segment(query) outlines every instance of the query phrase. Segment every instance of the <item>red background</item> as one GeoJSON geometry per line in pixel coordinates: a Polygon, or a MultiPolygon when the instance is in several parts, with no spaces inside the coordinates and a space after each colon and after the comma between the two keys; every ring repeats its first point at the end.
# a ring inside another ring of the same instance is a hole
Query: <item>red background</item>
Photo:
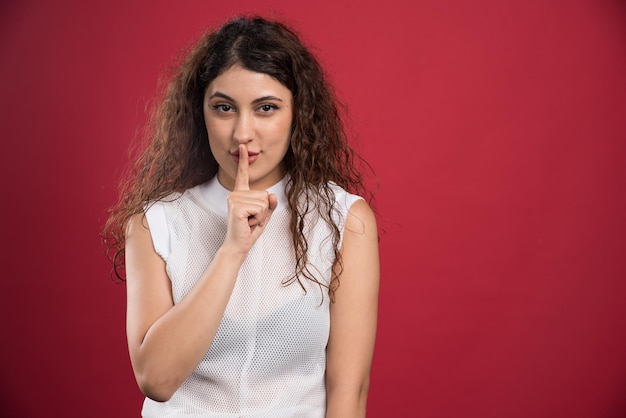
{"type": "Polygon", "coordinates": [[[441,1],[250,1],[216,2],[29,0],[0,2],[0,86],[2,210],[2,283],[0,365],[0,414],[4,417],[138,417],[142,399],[132,376],[124,334],[125,287],[112,282],[98,236],[107,209],[115,200],[117,180],[127,159],[127,146],[145,119],[145,107],[155,92],[158,76],[176,54],[208,26],[240,12],[274,13],[291,21],[318,55],[349,109],[356,143],[377,172],[382,268],[379,329],[369,401],[369,417],[626,417],[626,244],[626,4],[618,0],[441,1]]]}

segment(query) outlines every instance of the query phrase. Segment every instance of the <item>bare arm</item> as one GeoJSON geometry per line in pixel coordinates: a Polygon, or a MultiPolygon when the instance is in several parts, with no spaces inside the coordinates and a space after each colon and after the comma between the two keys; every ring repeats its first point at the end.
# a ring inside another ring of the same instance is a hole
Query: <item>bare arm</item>
{"type": "Polygon", "coordinates": [[[244,146],[234,192],[229,195],[229,207],[228,230],[224,243],[193,289],[178,303],[174,306],[170,282],[165,269],[165,263],[155,252],[149,230],[146,226],[144,215],[136,215],[128,225],[126,240],[127,303],[127,336],[132,365],[139,386],[146,396],[158,401],[164,401],[168,399],[196,367],[211,345],[235,284],[239,269],[245,258],[249,249],[262,232],[276,206],[276,197],[261,191],[250,191],[248,185],[247,151],[244,146]]]}
{"type": "Polygon", "coordinates": [[[343,270],[340,277],[340,285],[336,292],[336,301],[330,306],[330,334],[327,352],[327,369],[326,374],[327,396],[327,418],[350,418],[365,417],[370,370],[376,333],[379,279],[379,263],[377,229],[375,218],[372,211],[365,201],[357,201],[352,206],[347,216],[342,247],[343,270]]]}

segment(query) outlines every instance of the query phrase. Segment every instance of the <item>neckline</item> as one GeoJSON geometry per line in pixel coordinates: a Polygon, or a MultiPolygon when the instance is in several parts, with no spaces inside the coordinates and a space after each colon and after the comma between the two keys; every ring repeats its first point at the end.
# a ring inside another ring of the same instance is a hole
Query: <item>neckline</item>
{"type": "MultiPolygon", "coordinates": [[[[226,188],[218,181],[217,176],[215,176],[207,182],[200,185],[197,188],[204,202],[208,205],[218,210],[224,214],[228,214],[227,198],[231,191],[226,188]]],[[[285,175],[281,180],[267,189],[267,192],[276,195],[279,206],[287,205],[286,186],[288,179],[288,175],[285,175]]]]}

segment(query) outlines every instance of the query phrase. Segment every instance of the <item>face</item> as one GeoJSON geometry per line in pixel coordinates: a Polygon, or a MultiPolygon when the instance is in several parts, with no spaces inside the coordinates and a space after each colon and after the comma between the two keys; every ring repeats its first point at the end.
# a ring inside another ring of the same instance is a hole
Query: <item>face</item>
{"type": "Polygon", "coordinates": [[[280,181],[285,174],[283,159],[289,147],[293,114],[293,99],[290,90],[269,75],[246,70],[236,64],[213,80],[208,86],[204,97],[203,112],[211,150],[219,166],[217,177],[220,183],[229,190],[233,189],[238,166],[238,144],[245,144],[248,151],[250,189],[264,190],[280,181]]]}

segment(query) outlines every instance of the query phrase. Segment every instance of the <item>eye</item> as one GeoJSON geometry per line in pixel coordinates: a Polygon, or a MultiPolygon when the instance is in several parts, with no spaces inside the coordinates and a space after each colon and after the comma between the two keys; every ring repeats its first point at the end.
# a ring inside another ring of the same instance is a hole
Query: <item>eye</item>
{"type": "Polygon", "coordinates": [[[259,111],[263,113],[268,113],[274,110],[278,109],[278,107],[276,105],[272,104],[264,104],[259,107],[259,111]]]}
{"type": "Polygon", "coordinates": [[[214,107],[212,108],[219,112],[231,112],[233,109],[233,107],[227,104],[219,104],[211,106],[214,107]]]}

